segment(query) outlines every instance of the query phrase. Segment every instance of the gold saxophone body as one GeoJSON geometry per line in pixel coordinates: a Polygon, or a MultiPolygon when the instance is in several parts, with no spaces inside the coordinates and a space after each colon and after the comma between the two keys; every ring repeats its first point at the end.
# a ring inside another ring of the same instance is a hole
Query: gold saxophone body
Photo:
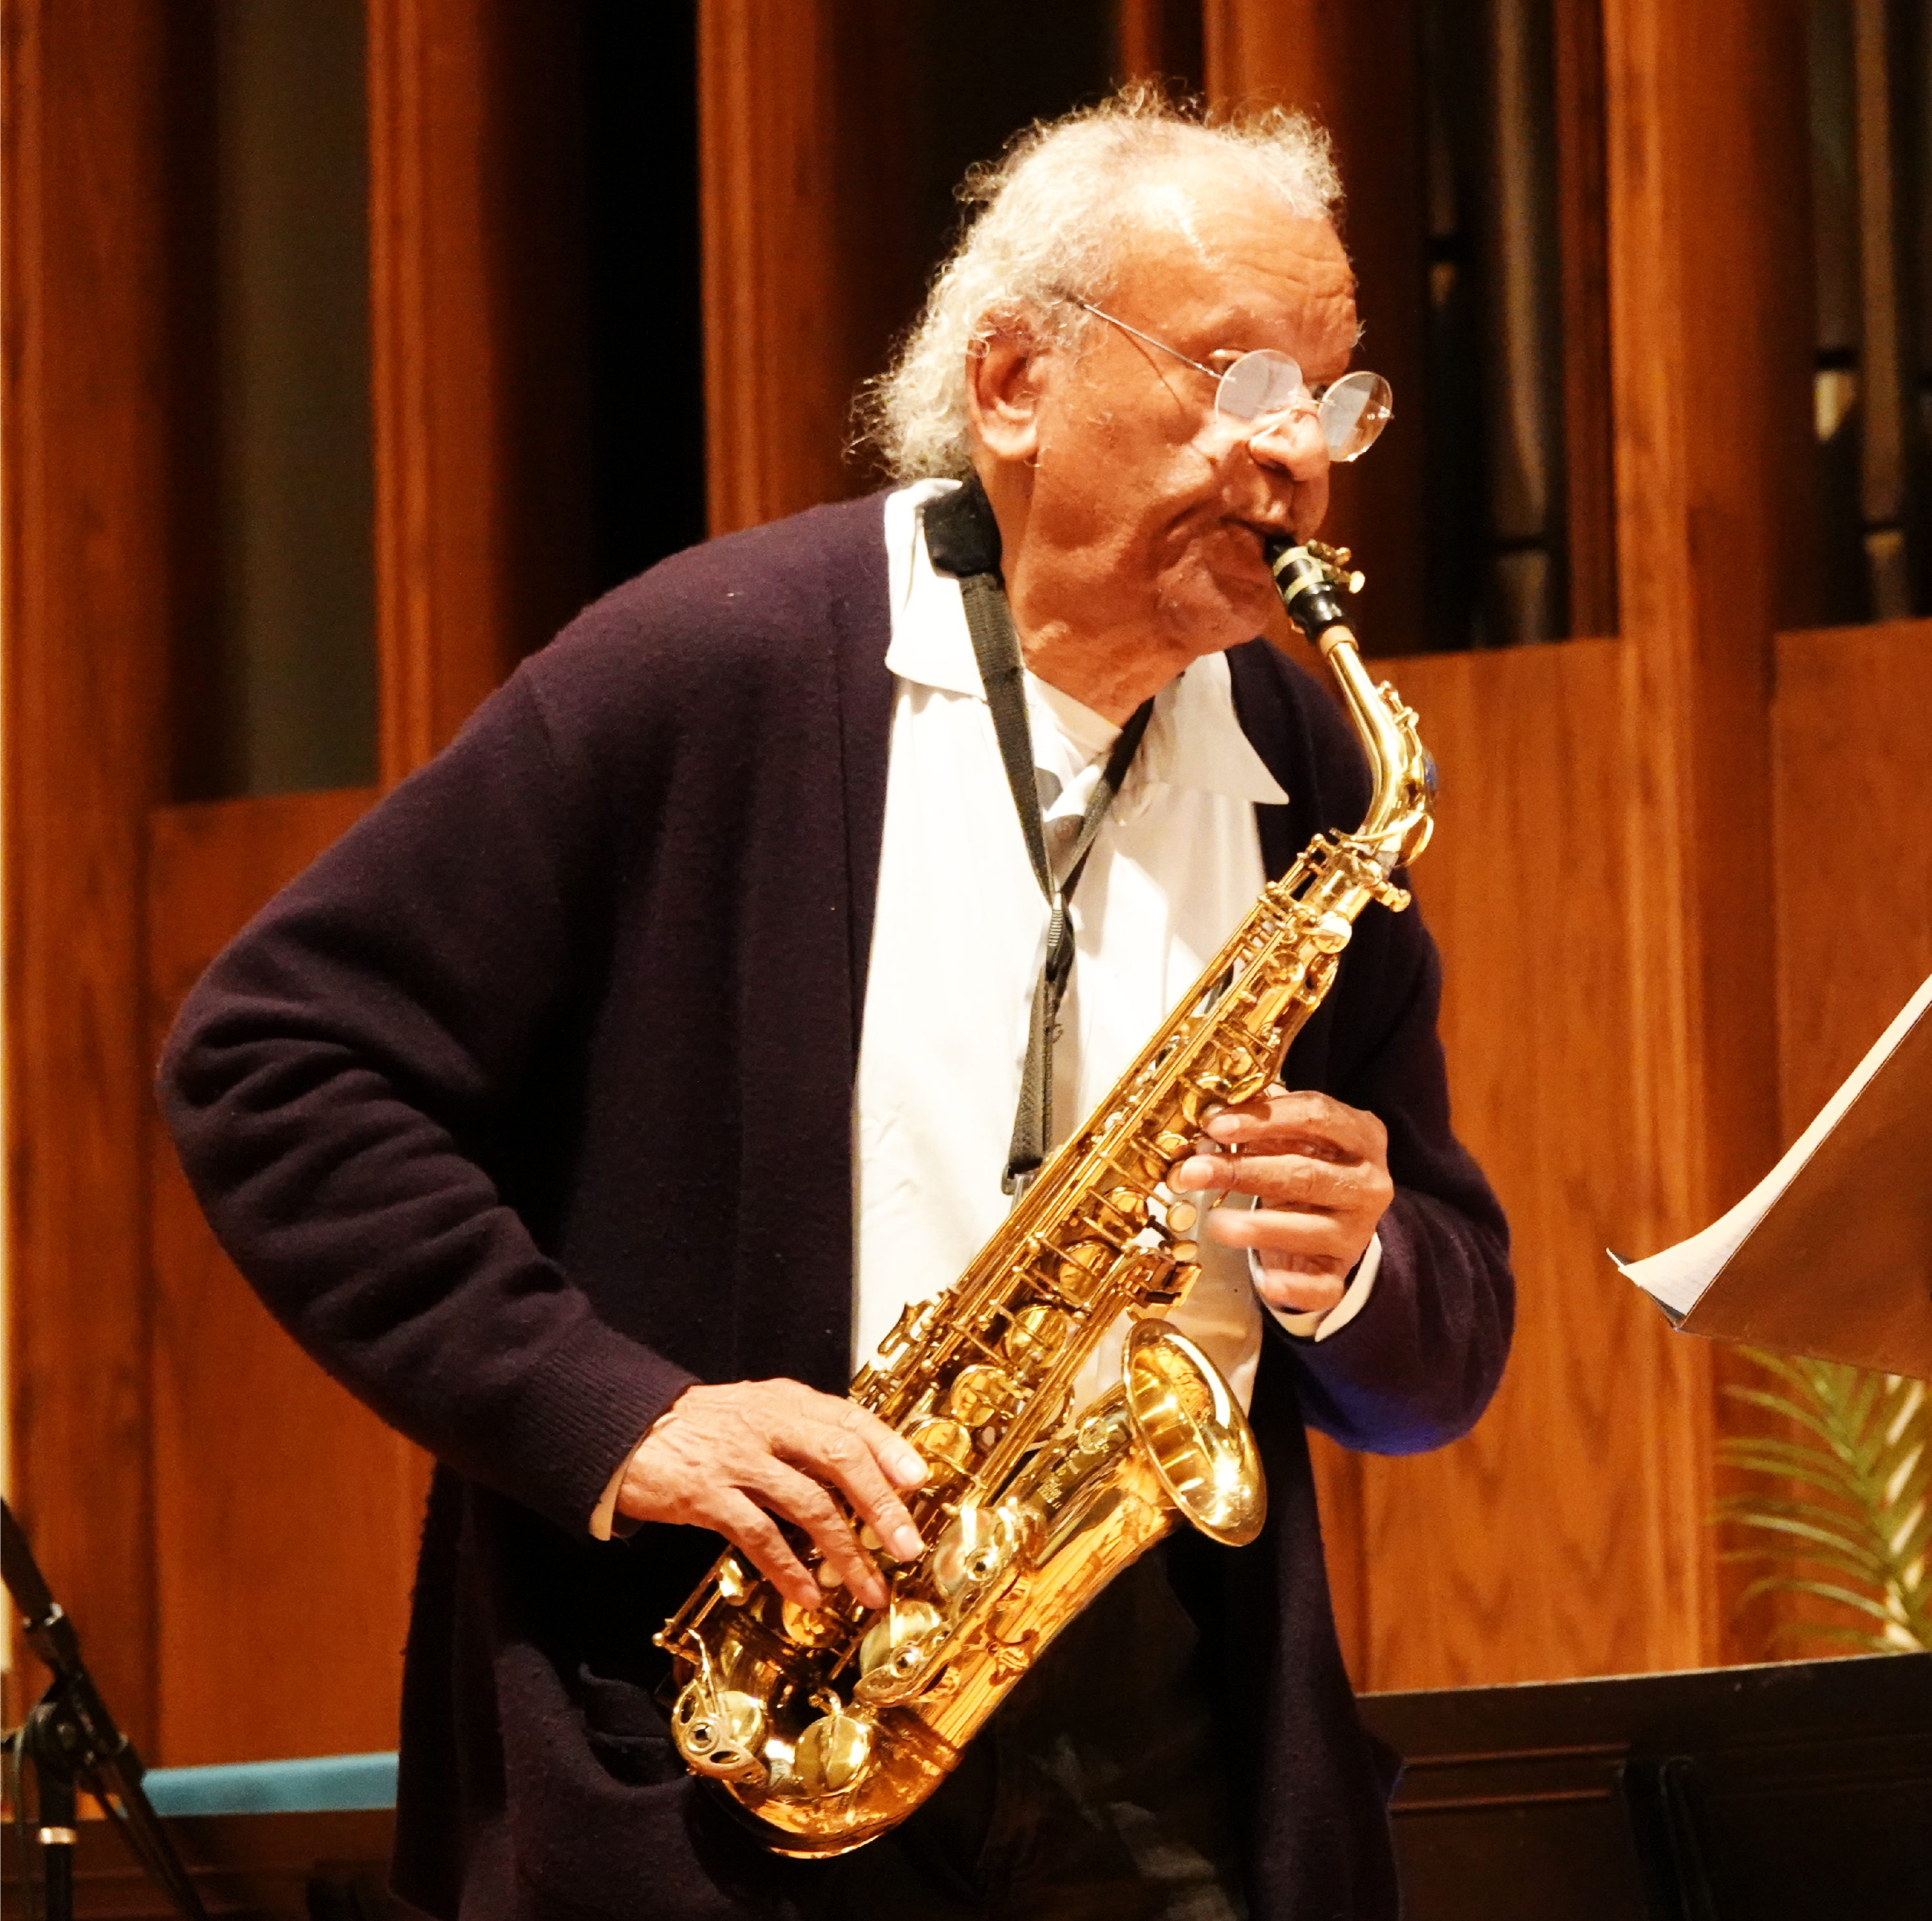
{"type": "Polygon", "coordinates": [[[825,1856],[856,1848],[902,1820],[932,1793],[1017,1679],[1106,1583],[1182,1518],[1228,1545],[1252,1541],[1265,1516],[1264,1478],[1244,1411],[1214,1364],[1164,1321],[1198,1277],[1199,1205],[1165,1184],[1214,1106],[1251,1099],[1275,1079],[1288,1046],[1326,994],[1358,915],[1372,901],[1400,911],[1409,899],[1391,878],[1427,842],[1434,773],[1410,710],[1366,672],[1336,594],[1360,586],[1344,551],[1282,543],[1270,557],[1287,609],[1320,647],[1373,767],[1373,799],[1356,833],[1318,836],[1257,904],[1081,1129],[1059,1148],[967,1271],[944,1293],[908,1307],[850,1391],[920,1450],[930,1475],[906,1501],[928,1548],[904,1565],[879,1557],[891,1601],[873,1610],[839,1589],[809,1613],[788,1601],[729,1550],[657,1638],[672,1658],[672,1733],[687,1766],[719,1784],[776,1852],[825,1856]],[[1120,1381],[1070,1419],[1070,1387],[1094,1348],[1123,1315],[1130,1320],[1120,1381]]]}

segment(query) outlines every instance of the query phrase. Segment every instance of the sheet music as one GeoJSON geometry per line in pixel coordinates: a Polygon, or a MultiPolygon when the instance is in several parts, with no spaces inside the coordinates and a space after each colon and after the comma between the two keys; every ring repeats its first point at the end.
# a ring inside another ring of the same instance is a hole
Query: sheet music
{"type": "Polygon", "coordinates": [[[1677,1317],[1688,1313],[1748,1237],[1752,1233],[1881,1068],[1932,1004],[1932,977],[1928,977],[1771,1172],[1737,1205],[1702,1232],[1652,1256],[1628,1262],[1610,1256],[1623,1274],[1677,1317]]]}

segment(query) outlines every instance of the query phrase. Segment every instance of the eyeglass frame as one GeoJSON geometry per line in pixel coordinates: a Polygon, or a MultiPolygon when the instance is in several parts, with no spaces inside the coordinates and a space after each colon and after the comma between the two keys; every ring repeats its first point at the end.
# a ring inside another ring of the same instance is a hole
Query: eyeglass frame
{"type": "MultiPolygon", "coordinates": [[[[1263,354],[1286,360],[1295,368],[1304,398],[1268,415],[1251,416],[1245,425],[1249,437],[1267,431],[1274,424],[1303,413],[1320,422],[1321,402],[1342,380],[1370,370],[1358,369],[1324,385],[1319,395],[1310,388],[1295,357],[1274,349],[1254,349],[1238,354],[1225,369],[1217,371],[1081,298],[1067,295],[1069,302],[1216,381],[1215,410],[1217,416],[1239,422],[1244,417],[1221,407],[1221,396],[1227,383],[1244,360],[1263,354]]],[[[1336,456],[1330,449],[1330,460],[1352,461],[1360,458],[1373,445],[1388,418],[1387,413],[1369,440],[1352,455],[1336,456]]],[[[1388,395],[1391,392],[1384,376],[1372,375],[1388,395]]]]}

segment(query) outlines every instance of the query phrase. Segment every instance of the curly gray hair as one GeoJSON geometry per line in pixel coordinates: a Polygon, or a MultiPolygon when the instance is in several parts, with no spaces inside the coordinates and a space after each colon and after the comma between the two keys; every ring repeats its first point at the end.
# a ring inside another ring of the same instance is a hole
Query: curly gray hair
{"type": "Polygon", "coordinates": [[[894,478],[963,477],[970,471],[967,363],[975,349],[1024,309],[1058,341],[1077,347],[1093,322],[1074,302],[1105,298],[1114,246],[1124,226],[1162,215],[1143,191],[1176,164],[1209,156],[1242,169],[1299,218],[1333,218],[1341,196],[1327,134],[1302,114],[1278,109],[1233,119],[1204,118],[1147,86],[1133,86],[1096,105],[1026,129],[996,162],[972,170],[959,194],[976,209],[890,369],[862,389],[857,409],[862,439],[875,445],[894,478]]]}

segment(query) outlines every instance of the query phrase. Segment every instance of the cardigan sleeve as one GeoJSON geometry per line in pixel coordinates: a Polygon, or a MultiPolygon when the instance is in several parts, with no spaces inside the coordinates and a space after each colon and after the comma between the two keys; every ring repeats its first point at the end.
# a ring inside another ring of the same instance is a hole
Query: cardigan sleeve
{"type": "Polygon", "coordinates": [[[489,701],[448,749],[386,800],[262,913],[211,968],[182,1007],[160,1066],[159,1094],[184,1166],[222,1245],[280,1321],[324,1367],[383,1418],[460,1472],[580,1532],[617,1463],[693,1376],[600,1319],[589,1295],[546,1254],[490,1170],[511,1163],[498,1150],[516,1122],[504,1104],[541,1049],[558,1043],[608,890],[598,876],[611,853],[593,768],[558,749],[526,669],[489,701]]]}
{"type": "Polygon", "coordinates": [[[1382,1252],[1373,1289],[1358,1313],[1330,1338],[1318,1342],[1276,1333],[1292,1357],[1306,1418],[1344,1445],[1370,1451],[1403,1454],[1439,1446],[1468,1431],[1493,1395],[1509,1348],[1514,1310],[1507,1223],[1493,1192],[1451,1130],[1444,1061],[1437,1032],[1441,965],[1418,907],[1395,916],[1372,908],[1344,971],[1328,1090],[1336,1098],[1379,1116],[1388,1129],[1394,1199],[1378,1229],[1382,1252]]]}

